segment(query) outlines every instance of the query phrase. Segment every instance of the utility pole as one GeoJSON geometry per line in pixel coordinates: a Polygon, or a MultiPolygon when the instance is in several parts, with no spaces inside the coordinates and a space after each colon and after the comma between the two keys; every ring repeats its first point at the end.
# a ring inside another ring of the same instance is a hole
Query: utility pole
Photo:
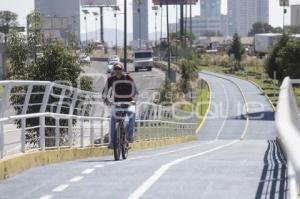
{"type": "Polygon", "coordinates": [[[104,42],[104,33],[103,22],[104,24],[103,19],[103,7],[101,6],[99,7],[100,11],[100,38],[102,45],[104,42]]]}
{"type": "Polygon", "coordinates": [[[171,61],[170,52],[170,45],[169,30],[169,5],[168,0],[166,0],[166,7],[167,23],[167,34],[168,50],[168,67],[167,76],[170,80],[170,74],[171,76],[170,71],[171,73],[170,68],[171,61]]]}
{"type": "Polygon", "coordinates": [[[124,71],[127,72],[127,0],[124,0],[124,71]]]}
{"type": "Polygon", "coordinates": [[[98,17],[96,16],[100,15],[96,12],[93,12],[93,14],[95,17],[95,40],[97,43],[98,37],[97,25],[98,17]]]}
{"type": "Polygon", "coordinates": [[[184,28],[184,6],[183,8],[184,4],[180,4],[180,34],[181,42],[183,42],[184,28]]]}
{"type": "Polygon", "coordinates": [[[86,44],[88,41],[88,29],[87,18],[87,14],[89,14],[89,11],[87,10],[82,10],[82,11],[84,14],[85,26],[86,26],[85,30],[86,28],[86,44]]]}
{"type": "Polygon", "coordinates": [[[190,35],[189,33],[190,37],[189,36],[190,44],[190,48],[192,48],[192,42],[193,44],[192,37],[192,1],[190,0],[190,35]]]}

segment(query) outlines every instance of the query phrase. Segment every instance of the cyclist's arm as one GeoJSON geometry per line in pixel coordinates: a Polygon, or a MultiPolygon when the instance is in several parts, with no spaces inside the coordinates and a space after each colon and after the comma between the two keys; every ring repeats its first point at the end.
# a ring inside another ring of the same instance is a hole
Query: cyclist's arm
{"type": "Polygon", "coordinates": [[[102,97],[103,101],[106,101],[107,99],[108,92],[111,86],[110,81],[110,79],[107,80],[102,92],[102,97]]]}

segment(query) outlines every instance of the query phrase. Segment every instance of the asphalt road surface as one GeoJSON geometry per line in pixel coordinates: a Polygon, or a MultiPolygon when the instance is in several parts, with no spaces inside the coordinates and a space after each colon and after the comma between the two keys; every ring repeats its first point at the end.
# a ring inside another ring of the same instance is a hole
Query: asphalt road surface
{"type": "MultiPolygon", "coordinates": [[[[245,103],[236,85],[229,81],[227,76],[218,77],[214,74],[199,74],[210,83],[213,96],[212,102],[217,105],[211,107],[210,116],[199,133],[199,140],[183,144],[134,152],[130,152],[128,160],[115,162],[112,156],[82,160],[50,165],[29,170],[7,180],[0,182],[0,198],[79,198],[127,198],[131,199],[140,198],[229,198],[286,198],[286,161],[282,153],[274,140],[275,133],[274,129],[269,131],[269,127],[257,127],[260,132],[255,132],[257,119],[248,123],[240,116],[246,114],[241,108],[245,103]],[[215,114],[216,109],[222,109],[221,114],[215,114]],[[245,132],[247,139],[240,139],[245,132]],[[225,109],[218,108],[223,102],[225,109]]],[[[241,88],[246,95],[252,90],[247,90],[247,82],[241,82],[241,88]]],[[[257,99],[266,102],[264,97],[260,98],[255,98],[246,97],[249,101],[257,99]]],[[[261,96],[261,92],[257,90],[250,95],[257,95],[261,96]]],[[[272,128],[274,124],[270,118],[270,124],[272,128]]]]}

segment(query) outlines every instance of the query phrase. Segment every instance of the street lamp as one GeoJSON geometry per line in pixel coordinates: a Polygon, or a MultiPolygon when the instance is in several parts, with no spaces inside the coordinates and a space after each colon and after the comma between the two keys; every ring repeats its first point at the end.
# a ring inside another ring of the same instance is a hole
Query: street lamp
{"type": "Polygon", "coordinates": [[[82,12],[84,13],[84,17],[86,28],[86,44],[88,41],[88,31],[87,18],[87,14],[89,14],[89,11],[85,9],[83,9],[82,12]]]}
{"type": "Polygon", "coordinates": [[[124,71],[127,72],[127,0],[124,0],[124,71]]]}
{"type": "Polygon", "coordinates": [[[95,40],[97,43],[97,34],[98,36],[97,25],[98,17],[97,16],[99,15],[98,12],[93,12],[93,14],[95,17],[95,40]]]}
{"type": "Polygon", "coordinates": [[[117,15],[118,15],[117,11],[120,11],[120,7],[118,6],[117,6],[113,7],[113,8],[115,12],[114,14],[115,20],[115,52],[117,56],[118,54],[118,25],[117,20],[118,22],[117,15]]]}
{"type": "Polygon", "coordinates": [[[155,47],[157,47],[157,16],[158,12],[157,14],[158,8],[158,6],[154,6],[153,5],[152,10],[155,11],[155,47]]]}
{"type": "Polygon", "coordinates": [[[139,48],[141,48],[141,38],[142,40],[141,31],[141,5],[143,2],[143,0],[136,0],[137,5],[138,3],[138,7],[137,11],[139,15],[139,48]]]}

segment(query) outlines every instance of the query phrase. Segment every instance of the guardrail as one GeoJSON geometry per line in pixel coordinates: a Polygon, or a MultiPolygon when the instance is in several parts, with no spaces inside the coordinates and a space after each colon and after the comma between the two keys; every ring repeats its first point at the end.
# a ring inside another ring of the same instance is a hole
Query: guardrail
{"type": "MultiPolygon", "coordinates": [[[[52,82],[38,81],[1,81],[0,85],[4,90],[0,100],[0,158],[18,153],[22,153],[34,150],[44,150],[56,148],[75,147],[88,147],[105,145],[109,140],[108,132],[109,132],[110,109],[103,104],[101,97],[99,93],[89,92],[74,88],[69,85],[64,85],[52,82]]],[[[191,123],[187,120],[176,120],[173,116],[170,107],[159,106],[152,103],[146,102],[139,105],[137,112],[136,129],[137,140],[143,140],[167,138],[195,134],[196,124],[191,123]]]]}
{"type": "Polygon", "coordinates": [[[280,89],[279,101],[277,106],[276,117],[276,124],[279,135],[279,139],[281,143],[283,149],[287,157],[288,163],[289,192],[290,198],[295,199],[300,196],[299,188],[300,188],[300,152],[300,133],[299,112],[296,100],[293,89],[293,84],[300,84],[300,80],[292,80],[288,77],[286,77],[283,82],[280,89]]]}

